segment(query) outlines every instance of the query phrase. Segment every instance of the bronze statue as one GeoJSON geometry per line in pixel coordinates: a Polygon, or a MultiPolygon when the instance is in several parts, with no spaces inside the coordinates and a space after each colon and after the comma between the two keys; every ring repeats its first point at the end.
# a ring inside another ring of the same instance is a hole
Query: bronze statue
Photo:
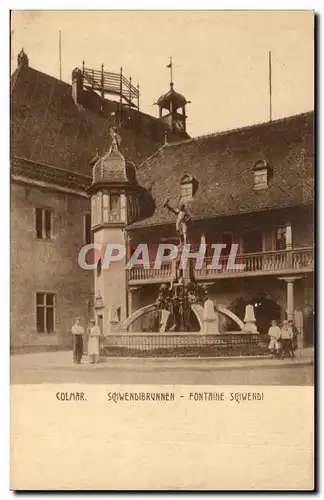
{"type": "Polygon", "coordinates": [[[170,212],[174,213],[177,217],[176,222],[176,231],[179,237],[180,244],[186,244],[188,241],[188,223],[190,219],[190,216],[184,204],[180,204],[179,208],[175,209],[169,205],[169,201],[168,199],[164,202],[163,206],[167,208],[170,212]]]}
{"type": "Polygon", "coordinates": [[[110,127],[109,133],[112,138],[112,146],[116,147],[118,149],[120,148],[121,140],[121,138],[119,134],[116,126],[112,126],[114,127],[110,127]]]}

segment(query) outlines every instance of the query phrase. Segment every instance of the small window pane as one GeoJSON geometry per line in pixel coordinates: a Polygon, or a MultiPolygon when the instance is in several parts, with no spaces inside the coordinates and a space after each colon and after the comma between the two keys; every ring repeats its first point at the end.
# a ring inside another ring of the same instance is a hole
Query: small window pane
{"type": "Polygon", "coordinates": [[[47,308],[46,313],[46,329],[47,333],[53,333],[54,331],[54,309],[52,308],[47,308]]]}
{"type": "Polygon", "coordinates": [[[50,238],[52,233],[52,227],[51,229],[52,223],[52,214],[50,210],[45,210],[45,233],[47,238],[50,238]]]}
{"type": "Polygon", "coordinates": [[[115,213],[119,211],[119,202],[120,198],[119,195],[115,195],[113,194],[111,195],[110,196],[110,210],[115,213]]]}
{"type": "Polygon", "coordinates": [[[192,191],[193,191],[192,187],[192,183],[188,184],[185,184],[181,186],[181,191],[182,197],[192,197],[192,191]]]}
{"type": "Polygon", "coordinates": [[[91,216],[90,214],[86,214],[84,218],[84,228],[85,232],[84,236],[84,240],[86,244],[90,244],[92,242],[91,223],[91,216]]]}
{"type": "Polygon", "coordinates": [[[39,307],[38,305],[37,310],[37,329],[38,333],[44,333],[45,331],[45,325],[44,318],[45,308],[43,307],[39,307]]]}
{"type": "Polygon", "coordinates": [[[46,304],[50,306],[54,306],[54,294],[47,294],[46,297],[46,304]]]}
{"type": "Polygon", "coordinates": [[[101,275],[102,271],[102,259],[100,258],[97,263],[97,276],[99,277],[101,275]]]}
{"type": "Polygon", "coordinates": [[[267,187],[267,171],[257,171],[255,172],[254,173],[254,188],[257,189],[261,189],[267,187]]]}
{"type": "Polygon", "coordinates": [[[92,222],[92,226],[95,226],[96,224],[96,198],[93,196],[91,200],[91,210],[92,222]]]}
{"type": "Polygon", "coordinates": [[[44,301],[45,295],[44,293],[37,293],[36,296],[36,301],[37,305],[44,305],[44,301]]]}
{"type": "Polygon", "coordinates": [[[42,234],[42,209],[38,208],[36,208],[36,235],[37,239],[42,239],[43,235],[42,234]]]}

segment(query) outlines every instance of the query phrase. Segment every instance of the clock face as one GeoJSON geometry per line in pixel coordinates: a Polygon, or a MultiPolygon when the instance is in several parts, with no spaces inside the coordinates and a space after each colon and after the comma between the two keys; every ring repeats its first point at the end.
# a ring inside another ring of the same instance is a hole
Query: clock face
{"type": "Polygon", "coordinates": [[[184,131],[184,125],[183,121],[180,120],[176,120],[175,123],[175,127],[177,131],[184,131]]]}

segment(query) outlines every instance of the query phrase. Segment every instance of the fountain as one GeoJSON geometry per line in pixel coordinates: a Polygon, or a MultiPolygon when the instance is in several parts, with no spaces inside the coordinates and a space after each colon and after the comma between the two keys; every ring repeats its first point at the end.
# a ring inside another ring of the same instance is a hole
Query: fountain
{"type": "MultiPolygon", "coordinates": [[[[193,279],[192,264],[189,259],[187,268],[182,269],[178,262],[174,261],[173,278],[171,282],[161,284],[156,300],[151,304],[143,307],[132,313],[125,321],[117,324],[111,320],[108,326],[104,344],[107,355],[128,356],[228,356],[254,356],[264,354],[267,350],[267,344],[260,336],[256,327],[253,305],[247,305],[244,322],[233,313],[221,304],[215,304],[208,295],[208,286],[198,283],[193,279]],[[220,332],[219,321],[220,314],[236,323],[238,331],[230,331],[220,332]]],[[[177,215],[176,229],[179,237],[179,250],[187,241],[187,227],[190,217],[182,204],[179,209],[174,210],[165,202],[165,206],[177,215]]]]}

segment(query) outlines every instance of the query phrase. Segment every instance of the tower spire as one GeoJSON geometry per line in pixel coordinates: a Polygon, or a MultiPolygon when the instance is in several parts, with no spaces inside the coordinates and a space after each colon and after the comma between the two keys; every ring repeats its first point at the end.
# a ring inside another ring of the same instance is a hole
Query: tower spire
{"type": "Polygon", "coordinates": [[[173,65],[172,58],[170,55],[170,61],[168,65],[166,67],[170,69],[170,86],[172,89],[173,85],[173,65]]]}
{"type": "Polygon", "coordinates": [[[269,51],[269,113],[270,123],[272,120],[272,64],[271,51],[269,51]]]}

